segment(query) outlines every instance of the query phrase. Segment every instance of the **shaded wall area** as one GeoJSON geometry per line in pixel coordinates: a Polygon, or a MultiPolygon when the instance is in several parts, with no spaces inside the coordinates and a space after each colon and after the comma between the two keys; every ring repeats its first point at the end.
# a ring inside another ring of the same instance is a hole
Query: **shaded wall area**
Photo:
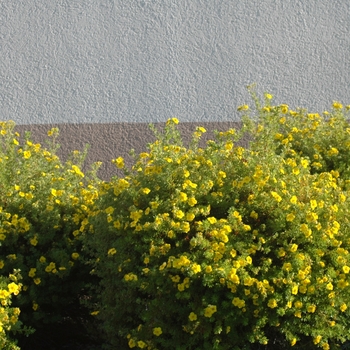
{"type": "MultiPolygon", "coordinates": [[[[111,160],[121,156],[125,159],[126,166],[129,167],[133,164],[133,160],[129,153],[131,149],[135,150],[136,154],[147,151],[147,144],[157,140],[149,127],[149,123],[116,123],[112,124],[55,124],[33,125],[16,125],[15,129],[22,137],[26,131],[30,132],[32,141],[44,145],[48,138],[47,133],[52,127],[59,127],[59,134],[57,141],[60,145],[58,155],[62,161],[65,161],[70,153],[75,150],[83,151],[86,144],[90,145],[85,164],[84,171],[88,170],[90,164],[99,161],[103,162],[98,173],[99,177],[104,180],[109,180],[112,175],[122,175],[111,161],[111,160]]],[[[231,128],[239,129],[241,125],[239,122],[215,122],[189,123],[179,123],[178,128],[181,133],[185,147],[188,145],[197,126],[203,126],[207,131],[203,135],[199,146],[204,147],[207,140],[214,139],[214,130],[221,131],[225,131],[231,128]]],[[[154,123],[157,129],[162,131],[166,123],[154,123]]],[[[247,144],[247,140],[242,140],[243,145],[247,144]]]]}

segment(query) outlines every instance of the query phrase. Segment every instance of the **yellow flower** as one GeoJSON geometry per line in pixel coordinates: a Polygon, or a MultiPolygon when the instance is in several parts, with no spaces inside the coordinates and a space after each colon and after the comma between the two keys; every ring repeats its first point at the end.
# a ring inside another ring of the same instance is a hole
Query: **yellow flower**
{"type": "Polygon", "coordinates": [[[303,303],[300,301],[296,301],[294,304],[295,308],[299,308],[298,309],[302,308],[303,303]]]}
{"type": "Polygon", "coordinates": [[[190,206],[194,206],[197,202],[197,201],[194,197],[190,197],[187,202],[190,206]]]}
{"type": "Polygon", "coordinates": [[[237,110],[240,111],[245,111],[249,109],[249,106],[247,105],[242,105],[238,107],[237,110]]]}
{"type": "Polygon", "coordinates": [[[81,177],[84,177],[84,175],[81,171],[78,166],[74,165],[72,165],[73,172],[74,172],[81,177]]]}
{"type": "Polygon", "coordinates": [[[41,283],[41,279],[39,278],[35,278],[34,281],[35,284],[37,285],[41,283]]]}
{"type": "Polygon", "coordinates": [[[298,248],[298,245],[296,244],[292,244],[290,247],[290,251],[292,252],[296,252],[298,248]]]}
{"type": "Polygon", "coordinates": [[[50,137],[54,135],[58,135],[59,129],[57,128],[53,128],[47,132],[47,135],[50,137]]]}
{"type": "Polygon", "coordinates": [[[138,279],[137,275],[136,275],[132,273],[127,273],[129,274],[124,275],[124,280],[127,281],[137,281],[138,279]]]}
{"type": "Polygon", "coordinates": [[[173,212],[174,216],[179,219],[183,218],[185,214],[184,213],[183,211],[179,209],[175,209],[173,212]]]}
{"type": "Polygon", "coordinates": [[[345,202],[346,201],[346,197],[342,192],[339,196],[339,200],[342,202],[345,202]]]}
{"type": "Polygon", "coordinates": [[[201,266],[199,264],[195,263],[194,263],[191,268],[194,273],[196,274],[200,272],[201,272],[201,266]]]}
{"type": "Polygon", "coordinates": [[[124,168],[125,164],[124,163],[124,159],[122,157],[118,157],[117,159],[112,160],[112,164],[113,162],[117,167],[121,169],[124,168]]]}
{"type": "Polygon", "coordinates": [[[326,286],[326,289],[329,290],[333,290],[333,285],[330,281],[326,286]]]}
{"type": "Polygon", "coordinates": [[[328,149],[327,155],[331,156],[336,155],[340,154],[339,153],[338,149],[333,147],[329,150],[328,149]]]}
{"type": "Polygon", "coordinates": [[[30,239],[30,241],[31,245],[36,246],[38,242],[36,235],[35,237],[30,239]]]}
{"type": "Polygon", "coordinates": [[[309,161],[305,159],[302,159],[301,162],[301,164],[303,168],[307,168],[308,164],[309,166],[309,161]]]}
{"type": "Polygon", "coordinates": [[[20,287],[16,284],[14,282],[10,282],[12,283],[8,284],[8,286],[7,286],[10,293],[16,295],[19,293],[20,287]]]}
{"type": "Polygon", "coordinates": [[[214,217],[210,217],[206,220],[208,220],[210,224],[215,224],[217,221],[218,220],[214,217]]]}
{"type": "Polygon", "coordinates": [[[34,277],[36,273],[36,268],[31,268],[29,271],[28,276],[30,277],[34,277]]]}
{"type": "Polygon", "coordinates": [[[137,342],[137,346],[140,348],[144,348],[148,345],[146,343],[141,340],[137,342]]]}
{"type": "Polygon", "coordinates": [[[117,252],[115,248],[110,248],[107,253],[109,256],[116,254],[117,252]]]}
{"type": "Polygon", "coordinates": [[[327,343],[323,343],[322,345],[322,349],[325,350],[329,350],[330,348],[329,344],[327,343]]]}
{"type": "Polygon", "coordinates": [[[160,336],[162,334],[162,330],[161,327],[157,327],[153,328],[153,334],[157,336],[160,336]]]}
{"type": "Polygon", "coordinates": [[[344,265],[342,268],[344,273],[347,274],[349,273],[350,269],[348,266],[344,265]]]}
{"type": "Polygon", "coordinates": [[[188,197],[186,193],[182,192],[179,193],[180,201],[187,201],[188,199],[188,197]]]}
{"type": "Polygon", "coordinates": [[[282,267],[283,270],[290,271],[292,270],[292,266],[291,263],[284,263],[282,267]]]}
{"type": "MultiPolygon", "coordinates": [[[[287,118],[284,117],[280,118],[279,122],[282,124],[285,124],[286,120],[286,119],[287,118]]],[[[283,113],[284,113],[284,112],[283,111],[283,113]]]]}
{"type": "Polygon", "coordinates": [[[204,316],[210,318],[216,311],[217,313],[217,307],[214,305],[208,305],[204,310],[204,316]]]}
{"type": "Polygon", "coordinates": [[[178,124],[179,122],[180,121],[176,118],[171,118],[167,120],[166,125],[174,124],[178,124]]]}
{"type": "Polygon", "coordinates": [[[193,312],[191,312],[188,318],[189,318],[190,321],[196,321],[197,319],[197,315],[193,312]]]}
{"type": "Polygon", "coordinates": [[[134,348],[136,345],[136,343],[134,339],[130,339],[128,343],[128,344],[130,348],[134,348]]]}
{"type": "Polygon", "coordinates": [[[238,307],[239,308],[244,308],[245,306],[245,301],[237,297],[235,297],[232,301],[232,303],[233,305],[238,307]]]}
{"type": "Polygon", "coordinates": [[[292,347],[293,346],[296,344],[297,340],[296,338],[293,338],[290,343],[292,347]]]}
{"type": "Polygon", "coordinates": [[[322,336],[319,335],[315,337],[313,341],[315,343],[313,344],[317,344],[320,343],[322,336]]]}
{"type": "Polygon", "coordinates": [[[177,287],[180,292],[184,291],[185,287],[185,286],[182,282],[180,285],[179,283],[177,287]]]}
{"type": "Polygon", "coordinates": [[[280,106],[281,108],[281,112],[284,113],[284,114],[288,112],[288,108],[289,106],[285,104],[281,104],[280,106]]]}
{"type": "Polygon", "coordinates": [[[160,271],[164,270],[167,264],[165,263],[166,262],[162,263],[162,265],[160,265],[159,269],[160,271]]]}
{"type": "Polygon", "coordinates": [[[31,156],[31,152],[29,151],[25,151],[23,152],[23,156],[25,159],[29,159],[31,156]]]}
{"type": "Polygon", "coordinates": [[[272,308],[276,308],[277,306],[277,301],[274,299],[270,299],[267,305],[268,307],[272,308]]]}
{"type": "Polygon", "coordinates": [[[195,218],[195,214],[191,213],[187,213],[186,215],[186,219],[187,221],[191,221],[195,218]]]}
{"type": "Polygon", "coordinates": [[[340,309],[343,313],[344,312],[347,310],[347,306],[344,302],[340,307],[340,309]]]}
{"type": "Polygon", "coordinates": [[[314,210],[317,206],[317,201],[315,200],[310,200],[310,205],[312,210],[314,210]]]}
{"type": "Polygon", "coordinates": [[[0,289],[0,299],[6,299],[10,294],[7,290],[0,289]]]}
{"type": "Polygon", "coordinates": [[[298,200],[296,196],[295,195],[291,197],[290,202],[293,204],[297,204],[297,200],[298,200]]]}
{"type": "Polygon", "coordinates": [[[278,202],[280,202],[282,199],[282,197],[277,193],[278,192],[272,191],[270,192],[273,198],[278,202]]]}
{"type": "Polygon", "coordinates": [[[328,298],[333,299],[331,298],[335,298],[335,292],[332,292],[328,294],[328,298]]]}
{"type": "Polygon", "coordinates": [[[343,106],[340,102],[336,101],[334,101],[333,104],[333,108],[336,109],[342,109],[343,107],[343,106]]]}
{"type": "Polygon", "coordinates": [[[113,213],[115,209],[111,206],[109,206],[109,207],[105,209],[105,213],[110,214],[112,214],[113,213]]]}
{"type": "Polygon", "coordinates": [[[310,313],[314,313],[316,309],[316,305],[310,305],[307,307],[307,311],[310,313]]]}
{"type": "Polygon", "coordinates": [[[301,233],[302,231],[306,237],[307,237],[311,236],[312,232],[311,228],[310,230],[307,224],[301,224],[300,229],[301,233]]]}
{"type": "Polygon", "coordinates": [[[287,221],[291,222],[295,219],[295,215],[293,213],[289,213],[288,215],[287,213],[286,220],[287,221]]]}
{"type": "Polygon", "coordinates": [[[298,294],[298,289],[299,291],[298,285],[293,285],[291,293],[294,295],[298,294]]]}
{"type": "Polygon", "coordinates": [[[306,221],[309,222],[316,222],[318,218],[318,215],[316,213],[312,212],[308,212],[306,216],[306,221]]]}
{"type": "Polygon", "coordinates": [[[73,257],[71,258],[75,260],[79,258],[79,253],[75,252],[73,253],[72,253],[71,257],[73,257]]]}

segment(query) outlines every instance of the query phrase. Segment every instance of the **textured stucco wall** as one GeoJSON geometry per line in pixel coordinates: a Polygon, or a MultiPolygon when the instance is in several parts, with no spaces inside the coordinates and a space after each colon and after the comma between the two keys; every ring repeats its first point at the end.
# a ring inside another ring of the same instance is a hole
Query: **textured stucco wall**
{"type": "Polygon", "coordinates": [[[350,0],[102,0],[0,0],[0,119],[12,119],[18,124],[153,122],[162,122],[175,115],[182,121],[224,121],[237,120],[236,106],[250,100],[244,86],[257,81],[259,89],[274,93],[278,103],[288,103],[293,107],[301,106],[321,110],[328,107],[335,98],[349,104],[350,62],[350,0]]]}
{"type": "Polygon", "coordinates": [[[237,106],[251,101],[245,87],[256,81],[260,93],[267,91],[274,94],[276,103],[287,103],[293,108],[300,106],[315,111],[327,110],[334,99],[350,104],[350,0],[92,0],[0,0],[0,119],[16,121],[18,131],[31,130],[35,141],[42,141],[51,126],[59,126],[61,148],[60,155],[63,159],[74,149],[82,150],[85,143],[92,145],[86,162],[103,161],[100,176],[107,179],[116,172],[110,160],[121,155],[131,164],[128,152],[132,148],[139,152],[144,150],[153,137],[147,126],[150,122],[161,124],[175,115],[181,122],[180,127],[187,141],[197,124],[209,129],[204,138],[209,138],[212,130],[230,127],[238,121],[237,106]]]}

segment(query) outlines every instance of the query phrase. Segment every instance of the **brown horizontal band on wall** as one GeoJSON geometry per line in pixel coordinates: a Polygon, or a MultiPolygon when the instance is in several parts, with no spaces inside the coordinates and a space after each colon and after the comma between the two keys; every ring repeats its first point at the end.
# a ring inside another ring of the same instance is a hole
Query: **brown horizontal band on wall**
{"type": "MultiPolygon", "coordinates": [[[[135,150],[136,154],[147,151],[147,144],[156,140],[155,136],[149,127],[149,123],[120,123],[104,124],[48,124],[16,125],[15,129],[22,137],[28,130],[31,134],[31,138],[33,142],[42,144],[45,147],[45,142],[48,138],[47,133],[51,128],[55,127],[59,128],[59,136],[56,143],[60,144],[60,148],[57,154],[63,162],[70,153],[75,150],[83,151],[86,144],[90,146],[83,171],[89,170],[89,165],[98,161],[103,162],[99,170],[98,175],[102,180],[108,180],[114,175],[122,175],[111,161],[111,160],[121,156],[125,159],[126,166],[129,167],[133,164],[133,160],[129,153],[131,149],[135,150]]],[[[231,128],[239,129],[242,123],[236,122],[208,122],[198,123],[180,122],[177,126],[182,136],[184,147],[188,145],[197,126],[202,126],[208,131],[203,134],[199,146],[204,147],[207,140],[214,139],[214,130],[221,131],[225,131],[231,128]]],[[[164,129],[165,123],[154,123],[155,127],[160,131],[164,129]]],[[[241,144],[245,145],[248,140],[242,140],[241,144]]]]}

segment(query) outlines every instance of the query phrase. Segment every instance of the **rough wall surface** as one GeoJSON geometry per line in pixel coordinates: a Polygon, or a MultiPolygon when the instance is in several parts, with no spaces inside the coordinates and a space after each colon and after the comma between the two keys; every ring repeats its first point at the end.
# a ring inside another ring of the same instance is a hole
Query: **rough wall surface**
{"type": "Polygon", "coordinates": [[[130,147],[142,152],[153,137],[147,126],[150,122],[163,124],[168,118],[177,117],[187,140],[197,124],[204,126],[209,130],[224,129],[239,121],[236,106],[251,101],[245,87],[256,81],[260,93],[267,91],[275,95],[275,103],[287,103],[293,108],[300,106],[317,112],[327,109],[335,98],[349,105],[350,67],[350,0],[86,0],[0,0],[0,119],[16,121],[18,131],[32,130],[34,139],[42,141],[51,126],[59,126],[61,133],[59,140],[62,146],[60,153],[63,158],[74,149],[82,150],[86,142],[91,145],[87,162],[104,161],[99,176],[107,179],[116,172],[109,160],[121,155],[131,164],[128,154],[130,147]]]}
{"type": "Polygon", "coordinates": [[[154,122],[162,122],[174,116],[185,122],[237,121],[236,106],[250,100],[244,86],[256,81],[262,91],[267,90],[276,96],[277,103],[289,103],[293,108],[300,106],[320,110],[328,108],[334,98],[349,103],[350,63],[350,1],[344,0],[84,0],[0,0],[0,113],[2,119],[12,119],[18,124],[154,122]]]}

